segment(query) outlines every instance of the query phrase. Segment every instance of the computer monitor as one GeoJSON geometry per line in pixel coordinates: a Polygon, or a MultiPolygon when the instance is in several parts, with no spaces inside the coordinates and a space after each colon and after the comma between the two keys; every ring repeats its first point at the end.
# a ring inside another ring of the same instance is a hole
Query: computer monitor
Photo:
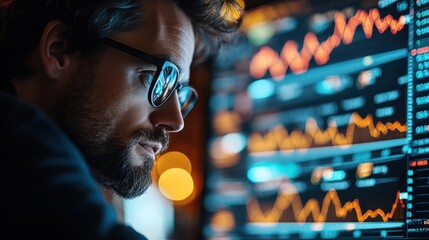
{"type": "Polygon", "coordinates": [[[203,222],[202,235],[207,239],[418,239],[429,235],[429,61],[429,0],[312,0],[274,1],[249,10],[244,20],[240,37],[233,46],[222,49],[213,61],[211,91],[209,106],[210,122],[207,152],[205,187],[203,194],[203,222]]]}

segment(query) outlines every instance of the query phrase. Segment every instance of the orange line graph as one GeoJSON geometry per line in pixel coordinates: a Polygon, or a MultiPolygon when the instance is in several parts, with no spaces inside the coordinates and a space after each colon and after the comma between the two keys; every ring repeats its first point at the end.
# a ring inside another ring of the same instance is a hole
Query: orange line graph
{"type": "Polygon", "coordinates": [[[301,51],[298,50],[298,43],[292,40],[287,41],[284,45],[280,55],[270,47],[266,46],[262,47],[253,57],[250,63],[249,70],[251,76],[255,78],[263,78],[268,71],[274,79],[279,80],[283,79],[288,68],[294,73],[300,73],[304,72],[308,69],[309,63],[313,57],[317,64],[322,65],[326,64],[329,60],[331,52],[340,45],[341,41],[346,45],[352,42],[358,26],[361,26],[367,39],[372,37],[374,25],[379,33],[384,33],[389,27],[392,34],[395,34],[403,29],[405,25],[405,15],[395,19],[390,14],[382,18],[378,9],[372,9],[367,12],[364,10],[358,10],[355,15],[351,17],[347,20],[345,15],[339,12],[334,15],[334,29],[332,34],[324,42],[319,42],[316,35],[310,32],[305,35],[303,42],[301,51]]]}
{"type": "Polygon", "coordinates": [[[259,202],[255,199],[249,200],[246,206],[248,214],[249,221],[254,222],[280,222],[282,216],[284,211],[289,208],[292,208],[295,220],[300,223],[306,222],[311,215],[314,222],[326,222],[329,208],[333,204],[335,215],[338,218],[345,218],[350,212],[354,211],[358,222],[365,222],[369,217],[373,219],[379,217],[385,222],[393,218],[396,209],[405,207],[402,199],[400,199],[400,192],[398,191],[396,195],[396,198],[389,212],[386,212],[380,208],[363,212],[358,199],[355,199],[342,204],[335,189],[330,189],[326,194],[323,200],[321,209],[317,200],[312,198],[308,200],[304,206],[300,197],[295,188],[291,183],[287,183],[279,193],[272,208],[264,212],[262,210],[259,202]]]}
{"type": "Polygon", "coordinates": [[[372,115],[368,114],[364,119],[358,113],[353,113],[349,121],[345,134],[339,132],[338,128],[336,125],[335,121],[330,122],[326,130],[323,130],[319,128],[315,119],[311,118],[307,120],[305,130],[304,132],[300,130],[294,130],[290,133],[281,125],[276,126],[263,135],[259,133],[253,133],[249,136],[248,143],[248,152],[262,152],[284,150],[303,149],[307,149],[313,146],[323,146],[330,143],[333,146],[352,145],[355,141],[355,130],[358,128],[363,129],[367,129],[370,137],[375,138],[380,138],[382,134],[385,135],[389,132],[393,132],[396,131],[402,133],[406,132],[407,128],[406,124],[402,124],[397,121],[384,123],[379,121],[375,125],[372,115]]]}

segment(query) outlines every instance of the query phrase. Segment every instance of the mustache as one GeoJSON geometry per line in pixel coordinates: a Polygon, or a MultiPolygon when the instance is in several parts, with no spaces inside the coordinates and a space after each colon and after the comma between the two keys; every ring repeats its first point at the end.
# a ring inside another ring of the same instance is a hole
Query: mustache
{"type": "Polygon", "coordinates": [[[135,133],[132,137],[132,141],[135,143],[143,142],[155,142],[160,143],[162,146],[161,152],[167,149],[168,147],[170,142],[170,138],[168,132],[163,128],[143,128],[145,129],[141,129],[135,133]]]}

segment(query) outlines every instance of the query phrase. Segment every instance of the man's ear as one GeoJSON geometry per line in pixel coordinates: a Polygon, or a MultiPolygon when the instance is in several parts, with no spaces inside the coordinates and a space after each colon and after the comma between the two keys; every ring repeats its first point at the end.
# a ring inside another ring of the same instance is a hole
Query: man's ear
{"type": "Polygon", "coordinates": [[[45,27],[43,31],[40,39],[39,48],[39,56],[41,61],[42,67],[45,73],[49,78],[54,79],[59,79],[61,75],[67,72],[67,68],[70,66],[71,50],[66,38],[66,33],[67,29],[65,25],[57,20],[55,20],[48,23],[45,27]]]}

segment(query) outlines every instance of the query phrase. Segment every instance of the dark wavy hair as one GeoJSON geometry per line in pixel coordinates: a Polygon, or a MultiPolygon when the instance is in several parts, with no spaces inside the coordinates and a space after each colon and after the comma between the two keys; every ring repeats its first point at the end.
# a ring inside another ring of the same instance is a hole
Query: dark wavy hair
{"type": "MultiPolygon", "coordinates": [[[[147,0],[0,0],[0,68],[2,81],[13,78],[24,78],[32,72],[26,67],[26,61],[29,54],[34,50],[38,43],[45,25],[52,20],[60,20],[67,28],[67,39],[70,46],[70,50],[79,53],[83,58],[91,59],[101,52],[103,48],[100,39],[118,32],[128,31],[136,28],[142,20],[142,14],[141,9],[147,0]]],[[[228,42],[241,23],[241,17],[236,21],[228,21],[223,10],[243,12],[236,0],[172,0],[190,18],[195,32],[197,45],[196,58],[203,59],[211,54],[222,44],[228,42]]]]}

